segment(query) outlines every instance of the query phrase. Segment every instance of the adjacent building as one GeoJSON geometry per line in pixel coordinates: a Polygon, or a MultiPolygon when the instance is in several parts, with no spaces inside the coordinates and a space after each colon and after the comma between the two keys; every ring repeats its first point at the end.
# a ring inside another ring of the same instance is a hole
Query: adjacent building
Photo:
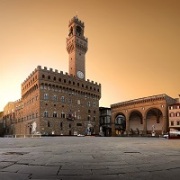
{"type": "Polygon", "coordinates": [[[179,136],[180,134],[180,99],[176,99],[176,102],[170,105],[169,106],[169,114],[168,112],[169,116],[169,131],[171,132],[175,131],[173,132],[179,131],[179,136]]]}
{"type": "Polygon", "coordinates": [[[130,135],[135,134],[146,135],[150,134],[157,135],[161,135],[168,132],[168,107],[169,105],[174,103],[176,99],[174,99],[169,96],[165,94],[158,94],[160,95],[156,95],[137,99],[118,103],[114,104],[111,105],[112,121],[112,135],[116,136],[117,135],[126,134],[130,135]]]}
{"type": "Polygon", "coordinates": [[[99,118],[100,134],[102,136],[112,136],[111,121],[111,108],[105,107],[100,107],[99,110],[99,114],[100,114],[99,118]]]}
{"type": "Polygon", "coordinates": [[[21,99],[16,102],[8,104],[4,111],[4,120],[8,129],[6,133],[11,134],[34,134],[38,133],[42,134],[63,135],[67,135],[86,134],[90,135],[99,133],[99,101],[101,97],[101,84],[86,79],[85,57],[88,47],[88,41],[84,34],[84,23],[76,17],[73,17],[69,23],[69,33],[66,41],[67,47],[67,51],[69,55],[69,73],[63,73],[62,71],[54,70],[50,68],[38,66],[27,78],[21,85],[21,99]]]}

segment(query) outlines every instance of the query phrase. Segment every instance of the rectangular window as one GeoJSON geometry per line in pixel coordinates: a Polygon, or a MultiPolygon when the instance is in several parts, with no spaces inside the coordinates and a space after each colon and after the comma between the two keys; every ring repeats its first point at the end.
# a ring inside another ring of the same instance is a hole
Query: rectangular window
{"type": "Polygon", "coordinates": [[[47,100],[48,98],[48,94],[44,94],[44,99],[47,100]]]}
{"type": "Polygon", "coordinates": [[[180,125],[180,121],[177,121],[177,125],[180,125]]]}
{"type": "Polygon", "coordinates": [[[171,126],[174,126],[174,121],[171,121],[171,126]]]}
{"type": "Polygon", "coordinates": [[[82,123],[77,123],[77,126],[82,126],[82,123]]]}
{"type": "Polygon", "coordinates": [[[80,105],[81,104],[80,100],[77,100],[77,104],[80,105]]]}

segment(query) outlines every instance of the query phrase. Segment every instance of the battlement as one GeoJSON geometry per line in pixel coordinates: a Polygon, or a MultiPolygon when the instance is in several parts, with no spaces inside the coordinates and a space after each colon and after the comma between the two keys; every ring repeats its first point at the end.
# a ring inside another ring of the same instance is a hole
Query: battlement
{"type": "MultiPolygon", "coordinates": [[[[46,66],[43,67],[39,65],[39,67],[38,65],[36,69],[35,67],[35,70],[26,78],[22,84],[23,85],[29,80],[33,77],[36,72],[39,71],[46,73],[51,73],[56,75],[60,75],[66,78],[74,78],[74,80],[78,80],[76,79],[78,78],[72,75],[69,75],[67,72],[59,71],[56,69],[51,68],[47,68],[46,66]]],[[[101,86],[101,84],[90,80],[88,79],[84,81],[87,82],[92,85],[101,86]]]]}
{"type": "Polygon", "coordinates": [[[83,27],[84,27],[84,22],[83,22],[80,20],[79,20],[77,16],[74,16],[69,22],[69,28],[74,22],[83,27]]]}

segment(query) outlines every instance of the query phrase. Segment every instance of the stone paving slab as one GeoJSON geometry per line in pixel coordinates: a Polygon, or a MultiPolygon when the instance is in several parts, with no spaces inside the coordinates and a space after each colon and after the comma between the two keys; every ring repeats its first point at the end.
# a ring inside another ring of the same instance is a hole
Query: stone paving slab
{"type": "Polygon", "coordinates": [[[109,179],[114,180],[118,179],[129,180],[143,179],[152,180],[177,180],[177,177],[180,177],[180,140],[171,140],[159,138],[148,138],[142,137],[136,138],[116,137],[85,137],[81,138],[75,137],[45,137],[41,138],[0,138],[0,180],[17,180],[30,180],[28,179],[37,180],[77,180],[92,180],[90,179],[104,180],[109,179]]]}

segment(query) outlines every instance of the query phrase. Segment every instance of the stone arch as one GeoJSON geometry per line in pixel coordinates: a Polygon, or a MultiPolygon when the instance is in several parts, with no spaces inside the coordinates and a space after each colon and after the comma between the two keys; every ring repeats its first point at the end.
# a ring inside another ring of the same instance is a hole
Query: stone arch
{"type": "Polygon", "coordinates": [[[124,133],[126,129],[126,117],[124,113],[120,112],[118,112],[115,116],[114,120],[115,130],[116,135],[124,134],[124,133]]]}
{"type": "Polygon", "coordinates": [[[132,110],[129,114],[129,130],[137,134],[138,134],[143,131],[143,117],[142,113],[138,110],[132,110]]]}
{"type": "Polygon", "coordinates": [[[147,126],[147,133],[152,133],[153,129],[156,133],[160,134],[161,134],[161,133],[163,129],[163,113],[159,108],[155,107],[150,107],[152,108],[147,109],[145,115],[146,122],[147,126]]]}

